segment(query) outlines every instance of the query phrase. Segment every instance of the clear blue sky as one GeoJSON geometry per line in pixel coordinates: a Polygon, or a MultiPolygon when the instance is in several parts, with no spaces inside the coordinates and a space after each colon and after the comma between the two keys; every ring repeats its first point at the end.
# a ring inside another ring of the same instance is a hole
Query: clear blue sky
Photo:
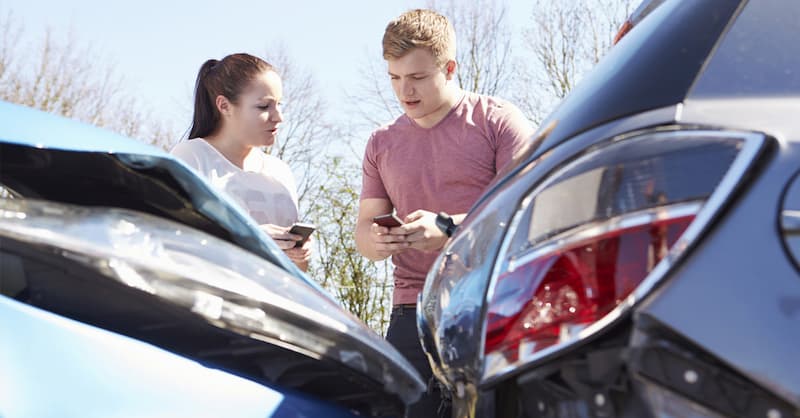
{"type": "MultiPolygon", "coordinates": [[[[192,88],[197,69],[207,58],[220,58],[232,52],[247,52],[264,57],[269,46],[283,44],[295,62],[311,71],[324,89],[325,98],[333,104],[344,91],[356,85],[359,66],[368,52],[379,54],[380,40],[387,21],[408,9],[425,6],[425,0],[340,0],[334,1],[212,0],[142,0],[131,2],[88,0],[0,0],[0,13],[13,12],[14,21],[24,27],[23,42],[39,41],[48,26],[57,34],[66,36],[71,30],[79,42],[92,45],[100,57],[114,63],[118,72],[125,77],[125,89],[135,93],[142,101],[155,107],[153,111],[176,123],[178,127],[187,127],[190,115],[192,88]]],[[[515,0],[508,3],[513,24],[522,24],[530,13],[530,2],[515,0]]]]}

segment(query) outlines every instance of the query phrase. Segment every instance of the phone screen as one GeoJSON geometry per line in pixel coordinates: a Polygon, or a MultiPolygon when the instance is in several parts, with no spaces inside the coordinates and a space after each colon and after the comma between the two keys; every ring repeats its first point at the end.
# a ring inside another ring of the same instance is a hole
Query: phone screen
{"type": "Polygon", "coordinates": [[[383,214],[385,215],[380,215],[373,218],[373,222],[381,226],[388,227],[395,227],[403,225],[403,221],[394,214],[383,214]]]}

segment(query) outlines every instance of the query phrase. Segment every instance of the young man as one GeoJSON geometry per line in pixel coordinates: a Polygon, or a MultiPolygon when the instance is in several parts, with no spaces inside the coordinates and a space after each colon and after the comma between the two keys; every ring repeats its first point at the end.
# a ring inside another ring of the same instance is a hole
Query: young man
{"type": "MultiPolygon", "coordinates": [[[[376,130],[369,139],[363,162],[363,184],[355,236],[359,252],[371,260],[381,260],[391,256],[394,267],[393,307],[387,338],[428,380],[433,374],[417,338],[415,316],[416,299],[423,287],[426,274],[448,238],[434,223],[438,211],[450,213],[456,223],[460,223],[467,211],[502,167],[535,131],[516,107],[502,100],[463,91],[456,83],[456,55],[455,32],[445,17],[429,10],[414,10],[405,13],[388,24],[383,39],[383,51],[394,91],[405,113],[391,123],[376,130]],[[394,211],[406,222],[403,226],[387,228],[373,223],[373,217],[394,211]]],[[[415,417],[435,417],[442,396],[435,393],[426,395],[406,415],[415,417]]]]}

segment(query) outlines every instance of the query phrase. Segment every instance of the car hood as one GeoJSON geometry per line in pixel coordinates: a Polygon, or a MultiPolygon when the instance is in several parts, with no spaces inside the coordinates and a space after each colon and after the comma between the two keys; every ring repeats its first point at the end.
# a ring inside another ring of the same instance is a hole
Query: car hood
{"type": "Polygon", "coordinates": [[[23,196],[70,204],[125,208],[147,213],[182,223],[233,243],[270,261],[310,283],[283,254],[270,238],[259,229],[240,208],[216,191],[190,168],[174,157],[157,148],[103,129],[7,102],[0,102],[0,185],[23,196]]]}

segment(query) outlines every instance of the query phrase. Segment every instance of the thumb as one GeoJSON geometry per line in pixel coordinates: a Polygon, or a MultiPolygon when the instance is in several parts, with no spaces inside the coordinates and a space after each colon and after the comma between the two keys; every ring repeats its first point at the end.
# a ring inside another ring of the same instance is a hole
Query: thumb
{"type": "Polygon", "coordinates": [[[421,210],[417,210],[410,213],[406,216],[404,220],[406,223],[410,223],[415,221],[423,217],[425,211],[421,210]]]}

